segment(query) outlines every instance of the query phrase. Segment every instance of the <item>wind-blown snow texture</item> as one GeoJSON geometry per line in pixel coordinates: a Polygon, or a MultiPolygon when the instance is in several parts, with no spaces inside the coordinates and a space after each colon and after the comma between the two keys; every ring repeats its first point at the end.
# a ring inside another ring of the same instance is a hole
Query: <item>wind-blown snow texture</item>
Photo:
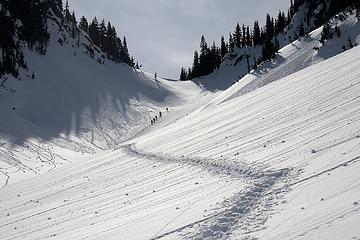
{"type": "MultiPolygon", "coordinates": [[[[16,82],[16,86],[6,85],[16,90],[15,94],[1,94],[0,113],[7,117],[0,120],[1,137],[0,150],[4,187],[0,189],[0,239],[253,239],[360,239],[360,129],[360,46],[333,57],[342,49],[334,49],[332,43],[340,39],[332,39],[322,47],[318,40],[322,29],[318,30],[282,49],[275,61],[266,63],[255,72],[249,74],[223,92],[213,93],[202,92],[195,84],[154,79],[150,74],[135,71],[125,66],[108,63],[100,66],[80,52],[75,57],[71,44],[61,47],[53,43],[46,57],[34,56],[27,52],[38,77],[16,82]],[[160,110],[164,116],[154,125],[150,125],[150,120],[160,110]],[[58,60],[69,72],[58,71],[58,60]],[[43,61],[47,61],[46,69],[41,67],[43,61]],[[26,173],[39,175],[28,177],[26,173]],[[169,106],[169,113],[163,110],[169,106]]],[[[342,30],[352,32],[355,41],[359,41],[359,22],[351,15],[341,25],[342,30]]]]}

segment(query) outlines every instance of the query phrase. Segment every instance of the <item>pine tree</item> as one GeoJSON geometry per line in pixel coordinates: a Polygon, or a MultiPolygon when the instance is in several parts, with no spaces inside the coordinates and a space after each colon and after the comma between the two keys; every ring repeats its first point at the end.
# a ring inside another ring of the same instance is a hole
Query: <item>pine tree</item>
{"type": "Polygon", "coordinates": [[[269,14],[267,14],[266,19],[266,37],[268,38],[272,38],[274,35],[274,23],[269,14]]]}
{"type": "Polygon", "coordinates": [[[246,47],[246,41],[247,43],[246,38],[246,28],[244,24],[242,26],[242,36],[241,43],[242,47],[246,47]]]}
{"type": "Polygon", "coordinates": [[[99,27],[98,21],[96,17],[92,20],[92,21],[90,25],[89,26],[89,35],[91,39],[94,43],[94,44],[99,46],[100,44],[99,27]]]}
{"type": "Polygon", "coordinates": [[[129,55],[129,51],[128,49],[126,37],[124,36],[122,43],[123,45],[121,51],[121,59],[126,63],[131,64],[131,59],[129,55]]]}
{"type": "Polygon", "coordinates": [[[101,49],[105,43],[106,39],[106,29],[105,20],[103,19],[99,27],[99,45],[101,49]]]}
{"type": "Polygon", "coordinates": [[[255,21],[253,31],[253,42],[254,46],[256,46],[260,44],[261,44],[261,32],[258,21],[255,21]]]}
{"type": "MultiPolygon", "coordinates": [[[[192,70],[192,78],[196,78],[196,77],[200,76],[200,62],[199,55],[197,51],[195,51],[194,54],[194,56],[192,70]]],[[[189,72],[190,74],[190,71],[189,72]]]]}
{"type": "Polygon", "coordinates": [[[79,23],[79,28],[86,32],[87,34],[89,31],[89,25],[87,19],[83,16],[82,16],[79,23]]]}
{"type": "Polygon", "coordinates": [[[329,40],[327,39],[332,38],[333,34],[331,29],[331,25],[330,27],[329,23],[325,23],[327,24],[324,24],[322,34],[321,32],[321,37],[320,42],[324,44],[326,40],[329,40]]]}
{"type": "Polygon", "coordinates": [[[221,53],[221,60],[223,60],[225,56],[228,52],[228,49],[226,45],[224,36],[222,36],[221,39],[221,51],[220,49],[221,53]]]}
{"type": "Polygon", "coordinates": [[[181,68],[180,80],[183,81],[187,80],[188,78],[186,70],[183,68],[181,68]]]}
{"type": "Polygon", "coordinates": [[[290,14],[290,18],[292,18],[295,14],[295,9],[293,0],[291,0],[290,3],[290,11],[289,9],[290,14]]]}
{"type": "Polygon", "coordinates": [[[265,42],[265,43],[262,50],[262,60],[265,61],[270,59],[274,57],[275,55],[276,49],[273,43],[269,37],[265,42]]]}
{"type": "Polygon", "coordinates": [[[278,16],[276,22],[276,28],[275,30],[276,34],[283,32],[285,28],[287,23],[286,24],[286,20],[285,13],[280,11],[279,10],[278,16]]]}
{"type": "Polygon", "coordinates": [[[231,31],[229,34],[229,50],[230,52],[234,50],[235,46],[235,44],[231,31]]]}
{"type": "Polygon", "coordinates": [[[55,0],[47,2],[49,3],[49,8],[51,8],[56,16],[60,18],[64,17],[63,16],[63,11],[64,11],[63,7],[63,3],[62,0],[55,0]]]}
{"type": "Polygon", "coordinates": [[[237,23],[233,36],[234,45],[238,48],[241,48],[241,44],[242,38],[241,29],[239,23],[237,23]]]}
{"type": "Polygon", "coordinates": [[[251,27],[247,26],[246,33],[246,45],[248,46],[252,46],[252,44],[250,32],[250,28],[251,27]]]}
{"type": "Polygon", "coordinates": [[[199,74],[200,76],[204,75],[208,72],[209,62],[208,55],[209,57],[209,52],[207,43],[204,36],[202,35],[200,43],[200,48],[199,65],[199,74]]]}
{"type": "Polygon", "coordinates": [[[71,20],[71,15],[70,13],[68,0],[66,2],[66,3],[64,11],[64,16],[67,23],[69,23],[71,20]]]}

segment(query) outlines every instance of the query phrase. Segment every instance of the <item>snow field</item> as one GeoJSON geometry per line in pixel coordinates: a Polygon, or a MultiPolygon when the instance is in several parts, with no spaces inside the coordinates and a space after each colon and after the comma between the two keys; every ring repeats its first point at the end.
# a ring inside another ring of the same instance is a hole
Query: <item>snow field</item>
{"type": "MultiPolygon", "coordinates": [[[[260,180],[259,173],[263,173],[263,179],[271,179],[268,170],[280,175],[272,180],[273,184],[261,188],[262,195],[253,199],[257,202],[253,206],[251,200],[243,201],[242,205],[251,206],[251,210],[245,214],[237,215],[236,220],[224,228],[212,230],[212,226],[220,227],[219,218],[211,219],[196,231],[195,236],[203,236],[199,239],[221,239],[230,236],[235,239],[249,239],[254,238],[265,239],[296,239],[303,235],[307,239],[315,239],[319,235],[326,237],[326,228],[319,227],[328,220],[330,229],[336,233],[332,239],[341,239],[341,230],[350,224],[354,225],[360,217],[358,210],[360,179],[357,174],[360,159],[359,146],[360,142],[359,119],[360,98],[359,94],[360,80],[360,48],[358,47],[340,55],[291,75],[279,81],[274,82],[240,97],[232,98],[234,89],[241,89],[242,85],[234,86],[219,96],[220,101],[214,101],[195,113],[180,119],[175,123],[133,140],[134,146],[146,153],[156,156],[167,156],[194,164],[219,166],[226,173],[231,175],[230,169],[259,169],[256,173],[251,170],[249,175],[253,177],[253,184],[260,180]],[[315,207],[306,207],[312,203],[304,203],[303,191],[317,195],[315,207]],[[278,218],[278,213],[282,211],[291,221],[274,220],[273,214],[278,218]],[[316,182],[327,176],[325,186],[316,182]],[[293,201],[288,201],[287,196],[296,194],[293,201]],[[329,193],[322,193],[326,185],[329,189],[329,193]],[[343,221],[334,221],[339,214],[343,221]],[[317,224],[317,231],[309,231],[317,224]],[[325,203],[322,198],[332,200],[325,203]],[[292,205],[297,202],[305,206],[292,205]],[[315,216],[321,220],[313,222],[315,216]],[[329,214],[330,209],[337,214],[329,214]],[[264,223],[271,218],[269,225],[264,223]],[[306,186],[298,190],[299,186],[306,186]],[[302,226],[306,223],[315,223],[302,226]]],[[[350,235],[359,236],[358,228],[352,227],[350,235]]],[[[238,206],[237,201],[232,199],[232,206],[238,206]]],[[[238,192],[240,198],[246,193],[238,192]]]]}
{"type": "MultiPolygon", "coordinates": [[[[61,47],[57,45],[57,29],[52,35],[52,42],[46,57],[27,52],[37,77],[20,82],[12,81],[9,87],[17,90],[16,95],[0,95],[0,113],[8,118],[0,118],[0,176],[4,186],[0,190],[0,239],[242,239],[360,239],[360,180],[359,176],[360,150],[360,46],[332,58],[341,49],[332,47],[347,38],[329,41],[317,51],[313,48],[319,46],[320,29],[282,49],[276,60],[265,64],[225,91],[216,93],[204,92],[192,83],[166,81],[146,73],[108,62],[101,66],[77,48],[71,41],[61,47]],[[149,120],[161,110],[164,115],[154,126],[149,120]],[[166,106],[170,111],[164,112],[166,106]]],[[[353,16],[338,26],[358,42],[359,23],[353,16]]],[[[222,76],[236,76],[236,71],[225,70],[209,77],[221,81],[222,76]]]]}
{"type": "Polygon", "coordinates": [[[190,223],[196,226],[196,221],[201,221],[214,215],[218,212],[224,199],[231,197],[235,192],[247,186],[246,182],[223,175],[217,175],[199,168],[192,168],[179,164],[167,164],[149,159],[145,161],[120,151],[114,151],[97,158],[83,162],[77,162],[24,182],[1,189],[0,228],[1,239],[45,239],[49,238],[62,239],[96,239],[100,237],[106,239],[149,239],[182,227],[190,223]]]}

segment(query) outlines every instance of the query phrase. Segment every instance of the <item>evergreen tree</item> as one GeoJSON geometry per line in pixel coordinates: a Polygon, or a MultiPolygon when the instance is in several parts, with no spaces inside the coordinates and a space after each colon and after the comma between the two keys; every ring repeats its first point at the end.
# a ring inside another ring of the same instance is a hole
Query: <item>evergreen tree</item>
{"type": "Polygon", "coordinates": [[[68,0],[66,2],[66,3],[64,11],[64,16],[67,23],[69,23],[71,20],[71,15],[70,13],[68,0]]]}
{"type": "Polygon", "coordinates": [[[270,59],[274,57],[275,55],[276,50],[274,45],[270,38],[267,38],[263,47],[262,52],[262,60],[265,61],[270,59]]]}
{"type": "Polygon", "coordinates": [[[77,22],[74,10],[71,15],[70,22],[71,20],[71,29],[72,37],[75,38],[76,36],[77,31],[78,33],[77,29],[78,31],[77,26],[77,22]]]}
{"type": "Polygon", "coordinates": [[[295,14],[295,9],[293,0],[291,0],[290,3],[290,10],[289,11],[290,15],[289,13],[291,19],[295,14]]]}
{"type": "Polygon", "coordinates": [[[246,47],[246,41],[247,43],[246,38],[246,28],[244,24],[242,26],[242,36],[241,43],[242,47],[246,47]]]}
{"type": "Polygon", "coordinates": [[[278,16],[276,22],[276,24],[275,33],[278,34],[284,31],[285,28],[287,23],[286,24],[286,20],[285,13],[283,12],[279,11],[278,16]]]}
{"type": "Polygon", "coordinates": [[[266,38],[270,38],[271,39],[274,35],[274,23],[269,14],[267,14],[266,19],[266,38]]]}
{"type": "Polygon", "coordinates": [[[250,28],[251,27],[247,26],[246,33],[246,45],[248,46],[252,46],[252,42],[250,32],[250,28]]]}
{"type": "Polygon", "coordinates": [[[121,59],[126,63],[131,64],[131,59],[129,55],[129,51],[128,49],[126,37],[124,36],[122,43],[123,45],[121,51],[121,59]]]}
{"type": "Polygon", "coordinates": [[[254,46],[261,44],[261,32],[258,21],[255,21],[253,31],[253,42],[254,46]]]}
{"type": "Polygon", "coordinates": [[[209,51],[207,43],[204,36],[201,37],[200,48],[199,65],[199,72],[200,76],[205,75],[209,72],[210,59],[209,58],[209,51]]]}
{"type": "Polygon", "coordinates": [[[106,30],[105,20],[103,19],[99,27],[99,45],[101,49],[105,43],[106,39],[106,32],[107,28],[106,30]]]}
{"type": "Polygon", "coordinates": [[[241,29],[239,23],[237,23],[233,36],[233,39],[235,47],[240,48],[241,48],[241,44],[242,38],[241,29]]]}
{"type": "Polygon", "coordinates": [[[188,68],[187,75],[187,80],[188,80],[195,78],[193,77],[193,73],[191,68],[188,68]]]}
{"type": "Polygon", "coordinates": [[[183,68],[181,68],[180,80],[183,81],[187,80],[188,78],[186,70],[183,68]]]}
{"type": "Polygon", "coordinates": [[[331,25],[330,27],[329,23],[325,23],[327,24],[324,24],[322,34],[321,32],[321,37],[320,42],[324,44],[326,40],[327,40],[333,37],[333,32],[332,34],[331,25]]]}
{"type": "Polygon", "coordinates": [[[86,32],[87,34],[89,31],[89,25],[87,19],[83,16],[82,16],[79,23],[79,28],[86,32]]]}
{"type": "Polygon", "coordinates": [[[200,76],[200,64],[199,55],[197,51],[194,52],[194,57],[193,62],[192,71],[189,71],[188,70],[189,76],[191,72],[191,78],[195,78],[200,76]]]}
{"type": "Polygon", "coordinates": [[[220,49],[221,53],[221,59],[223,60],[225,56],[228,52],[228,50],[227,45],[226,45],[224,36],[222,36],[221,39],[221,51],[220,49]]]}
{"type": "Polygon", "coordinates": [[[60,18],[64,17],[63,16],[63,11],[64,11],[63,7],[63,3],[62,0],[55,0],[47,2],[49,3],[49,8],[51,8],[56,16],[60,18]]]}
{"type": "Polygon", "coordinates": [[[234,50],[235,46],[235,42],[231,32],[229,34],[229,50],[230,52],[234,50]]]}
{"type": "Polygon", "coordinates": [[[100,41],[99,26],[97,18],[95,17],[92,21],[90,25],[89,26],[89,35],[92,40],[96,46],[97,45],[100,46],[100,41]]]}

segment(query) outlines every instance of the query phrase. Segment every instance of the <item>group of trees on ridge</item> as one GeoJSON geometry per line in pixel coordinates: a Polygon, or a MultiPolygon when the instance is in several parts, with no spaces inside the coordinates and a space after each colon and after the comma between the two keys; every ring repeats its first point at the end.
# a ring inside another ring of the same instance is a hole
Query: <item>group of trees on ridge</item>
{"type": "MultiPolygon", "coordinates": [[[[261,28],[258,20],[255,21],[252,28],[249,26],[241,25],[237,23],[234,31],[229,33],[228,41],[226,41],[224,36],[221,37],[220,43],[220,47],[217,47],[214,41],[210,49],[208,48],[204,36],[201,37],[200,48],[200,56],[197,50],[195,52],[192,67],[187,69],[183,68],[181,69],[180,80],[188,80],[209,74],[217,70],[227,54],[233,52],[235,48],[255,47],[261,45],[262,47],[262,57],[260,61],[265,61],[275,56],[275,54],[279,49],[279,44],[276,38],[278,34],[283,32],[296,12],[300,4],[297,0],[295,3],[291,0],[291,6],[287,14],[287,15],[280,10],[276,19],[275,19],[268,14],[266,14],[266,26],[261,28]]],[[[300,34],[304,35],[304,30],[299,30],[300,34]]]]}
{"type": "MultiPolygon", "coordinates": [[[[277,37],[279,34],[284,32],[294,16],[298,11],[300,6],[306,3],[310,9],[316,9],[321,3],[327,10],[315,17],[315,24],[317,28],[327,22],[334,15],[350,6],[359,9],[360,0],[330,0],[330,2],[325,0],[291,0],[289,9],[287,13],[280,11],[275,19],[266,13],[266,23],[264,27],[259,27],[259,21],[255,21],[252,28],[249,26],[241,25],[237,23],[234,31],[229,33],[227,42],[224,36],[221,37],[220,46],[216,46],[215,41],[209,48],[204,36],[201,37],[200,46],[200,53],[195,50],[192,67],[186,68],[181,68],[180,80],[188,80],[207,75],[217,70],[227,54],[232,52],[236,49],[261,46],[262,52],[260,59],[254,59],[255,63],[254,67],[261,62],[274,58],[280,47],[277,37]]],[[[307,33],[304,27],[304,23],[308,25],[313,13],[309,11],[305,19],[296,30],[295,36],[299,37],[303,36],[307,33]]],[[[358,15],[360,11],[358,10],[358,15]]]]}
{"type": "Polygon", "coordinates": [[[13,0],[9,1],[3,1],[0,6],[0,46],[1,50],[0,67],[0,76],[6,73],[13,74],[16,78],[18,74],[17,66],[26,67],[24,56],[21,50],[21,42],[26,42],[29,48],[35,50],[41,54],[45,54],[47,45],[49,40],[49,35],[47,31],[46,20],[46,14],[47,10],[45,4],[38,0],[29,1],[19,0],[13,0]],[[22,25],[19,28],[19,23],[15,20],[19,19],[22,25]]]}
{"type": "Polygon", "coordinates": [[[130,57],[125,35],[122,40],[117,34],[115,27],[109,22],[105,23],[105,19],[99,22],[96,17],[89,23],[87,19],[82,16],[78,23],[74,11],[70,12],[68,1],[64,5],[62,0],[52,0],[48,1],[34,0],[5,0],[0,6],[0,68],[0,76],[7,73],[17,77],[19,74],[17,67],[27,68],[25,60],[21,48],[25,42],[27,47],[41,54],[46,54],[46,52],[50,37],[47,27],[47,20],[49,16],[49,12],[51,9],[56,16],[61,19],[61,27],[67,29],[73,39],[80,39],[81,30],[87,33],[93,43],[97,46],[105,53],[107,58],[117,63],[123,62],[133,67],[139,68],[133,57],[130,57]]]}

